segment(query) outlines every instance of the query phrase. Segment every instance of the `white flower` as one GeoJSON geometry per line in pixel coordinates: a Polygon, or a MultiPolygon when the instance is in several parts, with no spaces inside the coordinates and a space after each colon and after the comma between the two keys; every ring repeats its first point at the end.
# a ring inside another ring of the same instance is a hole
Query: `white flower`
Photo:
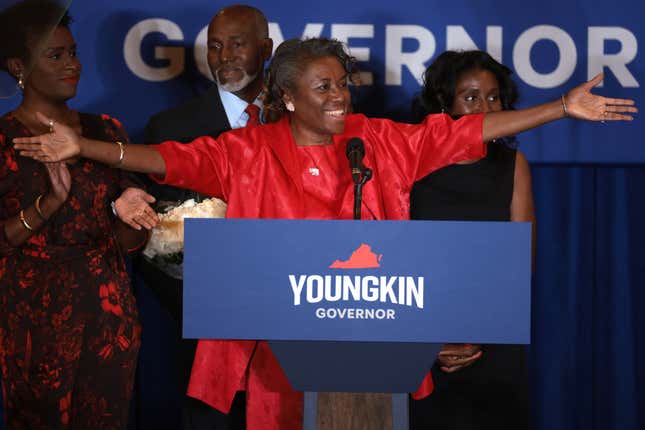
{"type": "Polygon", "coordinates": [[[166,256],[178,253],[183,252],[184,242],[184,230],[183,226],[185,218],[224,218],[226,211],[226,203],[216,198],[211,198],[198,203],[191,199],[184,202],[180,205],[163,214],[159,214],[160,222],[152,231],[151,237],[142,254],[151,259],[157,256],[166,256]]]}

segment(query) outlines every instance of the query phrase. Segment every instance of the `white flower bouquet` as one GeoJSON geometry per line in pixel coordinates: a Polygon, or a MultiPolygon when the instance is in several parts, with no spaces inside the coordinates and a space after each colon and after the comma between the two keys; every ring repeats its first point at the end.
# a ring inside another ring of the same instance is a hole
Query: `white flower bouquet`
{"type": "Polygon", "coordinates": [[[150,239],[142,254],[165,273],[177,279],[183,279],[184,220],[186,218],[224,218],[226,211],[226,203],[216,198],[210,198],[198,203],[191,199],[172,207],[165,212],[159,214],[160,222],[152,231],[150,239]]]}

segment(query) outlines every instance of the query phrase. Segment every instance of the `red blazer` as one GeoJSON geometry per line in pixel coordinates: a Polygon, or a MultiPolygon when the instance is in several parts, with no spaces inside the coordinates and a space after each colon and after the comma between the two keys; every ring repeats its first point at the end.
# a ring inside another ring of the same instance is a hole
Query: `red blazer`
{"type": "MultiPolygon", "coordinates": [[[[166,163],[166,175],[160,182],[221,198],[228,203],[227,218],[302,218],[304,213],[303,187],[301,177],[302,170],[289,123],[289,117],[285,116],[281,121],[263,126],[237,129],[223,134],[218,138],[200,137],[188,145],[170,141],[156,146],[166,163]]],[[[447,115],[429,115],[422,124],[404,124],[382,119],[371,119],[359,114],[347,115],[345,131],[332,139],[338,151],[344,152],[347,141],[353,137],[360,137],[365,143],[364,164],[373,170],[373,178],[363,187],[363,219],[394,220],[409,220],[409,193],[415,181],[444,166],[465,160],[485,157],[485,146],[482,141],[483,114],[465,116],[455,122],[447,115]]],[[[268,422],[257,415],[261,428],[300,428],[302,396],[292,389],[266,342],[246,341],[201,340],[197,349],[188,394],[224,412],[229,412],[236,390],[247,390],[247,419],[254,419],[252,409],[271,409],[280,411],[268,422]]],[[[347,188],[338,192],[344,193],[343,205],[353,206],[353,184],[347,180],[347,188]]],[[[432,391],[431,379],[427,378],[422,386],[425,395],[432,391]]],[[[350,175],[349,167],[338,175],[350,175]]]]}

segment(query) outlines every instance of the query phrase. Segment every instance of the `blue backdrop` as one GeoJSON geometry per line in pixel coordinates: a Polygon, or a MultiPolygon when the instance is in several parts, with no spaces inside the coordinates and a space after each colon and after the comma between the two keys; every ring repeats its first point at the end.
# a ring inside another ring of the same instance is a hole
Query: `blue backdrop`
{"type": "MultiPolygon", "coordinates": [[[[569,89],[603,71],[607,74],[604,86],[596,91],[601,94],[642,99],[645,59],[638,55],[638,42],[645,38],[642,20],[645,10],[642,0],[624,0],[618,5],[601,1],[543,0],[532,5],[512,0],[398,0],[396,8],[387,0],[357,1],[329,0],[319,4],[292,0],[277,2],[249,1],[265,11],[270,23],[270,32],[277,44],[285,38],[305,36],[332,36],[346,40],[364,72],[365,86],[356,91],[356,101],[360,110],[369,114],[403,119],[407,118],[411,97],[419,90],[423,68],[447,48],[478,48],[486,50],[513,69],[522,94],[520,107],[557,98],[569,89]]],[[[70,9],[76,21],[73,27],[84,69],[74,106],[86,111],[103,111],[125,120],[133,137],[137,139],[150,115],[199,93],[209,84],[205,62],[205,29],[212,13],[227,3],[207,0],[184,0],[180,2],[93,0],[74,2],[70,9]]],[[[645,147],[640,138],[645,132],[645,124],[641,121],[615,126],[566,120],[523,134],[524,150],[531,161],[556,162],[645,163],[645,147]]],[[[14,106],[15,99],[0,103],[0,108],[14,106]]]]}
{"type": "MultiPolygon", "coordinates": [[[[535,429],[645,429],[645,375],[641,364],[644,351],[645,265],[642,187],[645,182],[645,124],[639,119],[629,124],[593,124],[564,120],[520,136],[521,148],[531,160],[538,221],[536,272],[533,287],[533,343],[531,348],[533,411],[535,429]]],[[[484,48],[513,69],[522,95],[521,106],[552,99],[603,69],[606,74],[605,86],[596,92],[643,100],[644,59],[638,53],[638,42],[644,40],[642,19],[645,9],[642,0],[627,0],[617,3],[599,1],[545,0],[531,4],[507,0],[449,1],[398,0],[395,7],[387,0],[349,2],[337,0],[316,3],[288,0],[277,2],[249,1],[266,12],[274,39],[311,35],[345,37],[372,84],[356,90],[359,111],[406,119],[411,96],[418,91],[421,69],[446,48],[484,48]]],[[[122,120],[135,140],[140,140],[147,117],[203,91],[210,84],[195,56],[202,58],[200,35],[212,14],[226,3],[206,0],[185,0],[181,2],[94,0],[73,3],[74,27],[84,68],[78,95],[71,105],[83,111],[111,113],[122,120]]],[[[144,328],[135,412],[138,428],[170,428],[168,412],[176,402],[168,376],[172,354],[164,337],[175,328],[147,289],[137,286],[144,328]]],[[[0,110],[7,111],[19,102],[17,97],[0,102],[0,110]]]]}

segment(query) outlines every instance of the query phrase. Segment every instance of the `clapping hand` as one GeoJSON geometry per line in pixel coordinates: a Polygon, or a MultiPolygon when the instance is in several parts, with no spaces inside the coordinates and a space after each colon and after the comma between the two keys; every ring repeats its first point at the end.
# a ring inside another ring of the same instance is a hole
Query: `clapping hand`
{"type": "Polygon", "coordinates": [[[59,207],[67,200],[71,186],[71,175],[65,162],[57,162],[53,163],[44,163],[48,174],[51,186],[50,196],[56,203],[57,207],[59,207]]]}

